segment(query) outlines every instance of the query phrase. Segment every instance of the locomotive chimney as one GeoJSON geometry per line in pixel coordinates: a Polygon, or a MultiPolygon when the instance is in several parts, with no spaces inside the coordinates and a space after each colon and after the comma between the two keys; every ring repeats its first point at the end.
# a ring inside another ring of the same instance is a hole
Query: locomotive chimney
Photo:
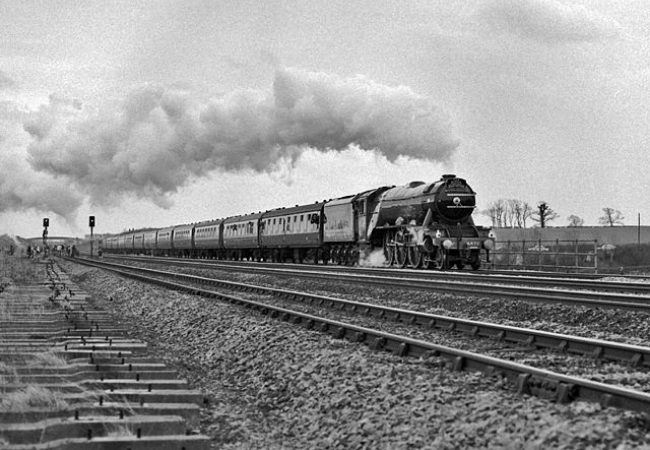
{"type": "Polygon", "coordinates": [[[456,175],[454,174],[443,174],[442,176],[442,180],[444,180],[456,178],[456,175]]]}

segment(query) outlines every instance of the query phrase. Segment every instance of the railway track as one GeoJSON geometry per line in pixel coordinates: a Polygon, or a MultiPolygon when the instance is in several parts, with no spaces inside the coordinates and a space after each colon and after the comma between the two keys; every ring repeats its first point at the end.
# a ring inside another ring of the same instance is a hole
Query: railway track
{"type": "Polygon", "coordinates": [[[52,260],[44,262],[28,262],[38,268],[35,279],[3,283],[0,309],[0,447],[7,450],[16,449],[197,449],[208,449],[208,438],[195,432],[203,399],[199,392],[191,389],[159,360],[148,356],[146,343],[126,338],[126,333],[103,312],[94,308],[88,296],[71,283],[52,260]]]}
{"type": "Polygon", "coordinates": [[[430,271],[374,267],[329,265],[320,265],[239,261],[208,260],[180,258],[169,258],[142,256],[126,256],[106,255],[104,259],[145,262],[155,264],[171,264],[215,266],[223,270],[251,270],[257,268],[271,269],[275,268],[294,269],[303,271],[345,273],[374,276],[399,277],[426,280],[444,280],[464,282],[477,282],[511,284],[520,284],[528,286],[549,287],[606,292],[650,294],[650,284],[647,277],[639,276],[625,277],[626,282],[603,280],[611,276],[588,274],[576,274],[526,271],[498,271],[494,270],[478,271],[430,271]]]}
{"type": "Polygon", "coordinates": [[[234,283],[227,283],[186,274],[178,274],[133,267],[125,267],[94,261],[77,260],[77,262],[107,269],[125,276],[202,296],[216,298],[257,310],[265,314],[328,333],[336,337],[367,344],[375,349],[389,350],[399,355],[435,359],[455,370],[481,371],[491,376],[506,378],[517,387],[519,392],[532,394],[562,402],[577,400],[595,401],[606,406],[614,406],[637,411],[650,411],[650,394],[554,372],[426,341],[310,314],[269,303],[206,289],[206,284],[228,289],[282,297],[330,306],[336,309],[357,312],[370,316],[385,318],[426,327],[460,331],[473,336],[508,342],[533,348],[553,349],[562,352],[576,353],[593,357],[621,361],[637,366],[650,366],[650,348],[536,331],[432,315],[292,291],[287,291],[234,283]]]}
{"type": "Polygon", "coordinates": [[[546,302],[555,302],[596,307],[635,310],[650,310],[650,283],[628,283],[585,280],[540,279],[536,277],[475,275],[471,274],[455,274],[451,272],[436,273],[417,271],[403,271],[359,268],[350,269],[336,266],[318,267],[303,265],[282,266],[253,263],[238,263],[166,258],[130,257],[122,259],[125,261],[167,265],[198,269],[213,269],[271,275],[277,277],[301,278],[335,282],[347,282],[377,287],[393,287],[467,295],[490,296],[546,302]]]}

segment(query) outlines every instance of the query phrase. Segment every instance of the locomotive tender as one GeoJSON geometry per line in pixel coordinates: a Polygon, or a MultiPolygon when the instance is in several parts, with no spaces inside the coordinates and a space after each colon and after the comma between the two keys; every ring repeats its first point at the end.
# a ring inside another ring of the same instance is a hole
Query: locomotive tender
{"type": "Polygon", "coordinates": [[[475,193],[464,179],[451,175],[444,175],[441,179],[433,183],[413,182],[405,186],[382,187],[333,200],[191,224],[127,232],[105,238],[103,250],[108,253],[141,254],[195,258],[265,260],[324,263],[357,264],[375,251],[383,253],[384,265],[401,267],[446,269],[453,267],[461,269],[467,265],[477,270],[481,264],[481,251],[485,252],[489,262],[489,252],[494,246],[494,236],[489,228],[475,225],[471,215],[476,206],[475,193]]]}

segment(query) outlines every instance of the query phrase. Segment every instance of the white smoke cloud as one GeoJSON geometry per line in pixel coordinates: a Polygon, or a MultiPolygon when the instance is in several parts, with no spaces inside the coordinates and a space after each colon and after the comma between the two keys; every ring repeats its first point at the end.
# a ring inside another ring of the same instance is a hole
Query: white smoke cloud
{"type": "Polygon", "coordinates": [[[378,249],[365,256],[362,254],[359,259],[359,267],[381,267],[385,266],[387,262],[384,254],[382,249],[378,249]]]}
{"type": "MultiPolygon", "coordinates": [[[[0,212],[31,210],[37,212],[51,212],[70,220],[83,202],[81,194],[70,191],[68,184],[48,173],[41,173],[34,171],[25,158],[25,149],[30,141],[28,134],[23,130],[23,122],[28,114],[10,102],[0,102],[0,212]]],[[[44,121],[43,126],[48,126],[44,121]]]]}
{"type": "Polygon", "coordinates": [[[385,86],[362,77],[348,78],[293,69],[277,69],[272,91],[243,90],[207,100],[196,99],[187,88],[146,86],[131,93],[117,111],[105,111],[89,114],[77,103],[54,98],[25,122],[24,129],[35,139],[28,149],[32,166],[37,170],[66,179],[89,194],[94,204],[112,204],[124,193],[154,200],[159,206],[168,206],[171,195],[197,177],[205,176],[214,170],[271,172],[285,161],[295,162],[307,148],[322,151],[343,150],[353,145],[380,153],[392,162],[401,156],[438,161],[448,160],[458,145],[448,117],[431,99],[418,95],[408,88],[385,86]]]}

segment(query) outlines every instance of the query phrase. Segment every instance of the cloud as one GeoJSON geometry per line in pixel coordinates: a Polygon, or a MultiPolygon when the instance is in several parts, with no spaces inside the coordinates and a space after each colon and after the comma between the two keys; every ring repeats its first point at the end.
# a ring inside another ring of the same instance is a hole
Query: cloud
{"type": "Polygon", "coordinates": [[[66,179],[89,195],[93,203],[111,205],[125,194],[150,199],[160,206],[169,207],[171,195],[198,177],[206,176],[214,170],[272,172],[284,161],[295,162],[306,149],[343,151],[352,145],[377,152],[393,162],[400,156],[437,161],[447,161],[458,145],[448,116],[430,99],[417,94],[408,88],[385,86],[362,77],[348,78],[281,67],[276,73],[272,89],[268,91],[241,90],[218,98],[198,99],[187,88],[145,86],[130,93],[119,109],[89,113],[77,103],[56,97],[25,121],[24,128],[34,140],[28,149],[32,166],[37,170],[66,179]]]}
{"type": "Polygon", "coordinates": [[[550,44],[597,41],[618,37],[621,32],[621,26],[614,20],[587,9],[581,5],[563,4],[553,0],[491,0],[485,4],[478,14],[480,18],[495,30],[509,33],[539,42],[550,44]]]}
{"type": "Polygon", "coordinates": [[[50,174],[37,172],[27,163],[25,149],[30,140],[28,134],[21,128],[27,114],[9,102],[1,102],[0,107],[0,144],[2,148],[0,152],[0,211],[4,212],[13,211],[26,211],[51,212],[67,219],[71,220],[83,201],[83,196],[70,190],[68,184],[50,174]]]}

